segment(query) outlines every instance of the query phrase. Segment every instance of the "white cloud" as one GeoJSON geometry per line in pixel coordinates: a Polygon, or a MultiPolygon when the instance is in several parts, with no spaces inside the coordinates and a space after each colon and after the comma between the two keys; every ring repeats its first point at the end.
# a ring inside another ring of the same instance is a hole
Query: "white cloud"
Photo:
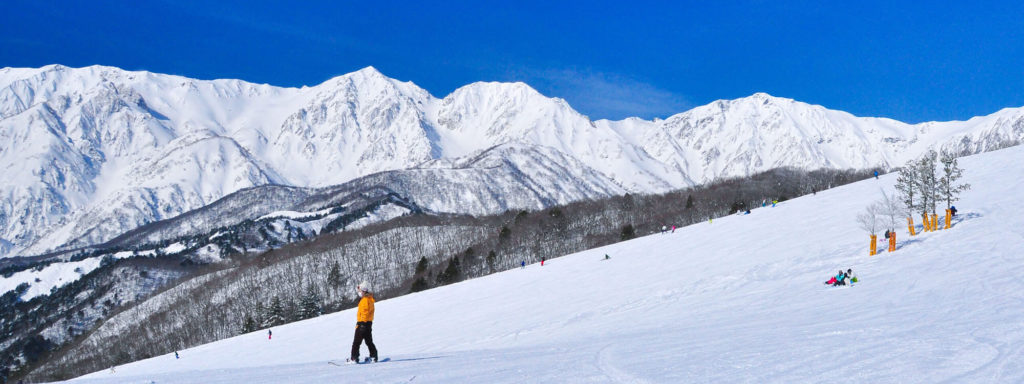
{"type": "Polygon", "coordinates": [[[589,70],[565,69],[553,70],[528,70],[517,73],[517,80],[522,80],[547,95],[564,98],[577,110],[593,119],[621,119],[634,116],[649,119],[655,117],[663,118],[689,109],[693,106],[684,96],[623,75],[589,70]]]}

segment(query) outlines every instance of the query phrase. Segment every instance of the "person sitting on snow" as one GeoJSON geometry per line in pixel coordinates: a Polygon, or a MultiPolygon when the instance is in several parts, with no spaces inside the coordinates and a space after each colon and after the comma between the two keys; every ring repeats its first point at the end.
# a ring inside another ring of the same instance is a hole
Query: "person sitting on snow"
{"type": "Polygon", "coordinates": [[[843,277],[843,271],[842,273],[841,269],[837,275],[830,278],[825,284],[828,285],[839,285],[840,281],[843,277]]]}
{"type": "Polygon", "coordinates": [[[840,270],[836,276],[833,278],[837,281],[832,285],[840,286],[841,285],[845,285],[844,279],[846,278],[844,272],[840,270]]]}
{"type": "Polygon", "coordinates": [[[857,283],[858,281],[857,277],[852,273],[852,268],[851,268],[847,270],[846,275],[852,285],[852,283],[857,283]]]}

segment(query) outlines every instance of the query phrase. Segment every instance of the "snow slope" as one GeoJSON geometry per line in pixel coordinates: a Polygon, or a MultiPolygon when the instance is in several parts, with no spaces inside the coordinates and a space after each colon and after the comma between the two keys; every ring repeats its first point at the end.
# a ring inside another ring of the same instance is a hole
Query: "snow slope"
{"type": "Polygon", "coordinates": [[[894,174],[867,180],[737,215],[575,254],[470,281],[377,302],[374,339],[387,364],[335,367],[325,361],[347,357],[356,315],[352,309],[274,328],[274,339],[268,341],[265,330],[180,351],[181,359],[164,355],[84,376],[75,382],[242,383],[362,382],[371,383],[499,382],[648,383],[708,382],[774,383],[821,382],[841,377],[850,382],[1024,382],[1024,251],[1024,216],[1019,202],[1024,183],[1024,147],[1019,146],[961,159],[966,181],[974,186],[956,206],[961,210],[953,228],[911,237],[898,225],[899,250],[868,257],[868,236],[856,225],[856,215],[895,183],[894,174]],[[853,288],[830,288],[821,284],[839,269],[852,268],[862,281],[853,288]]]}

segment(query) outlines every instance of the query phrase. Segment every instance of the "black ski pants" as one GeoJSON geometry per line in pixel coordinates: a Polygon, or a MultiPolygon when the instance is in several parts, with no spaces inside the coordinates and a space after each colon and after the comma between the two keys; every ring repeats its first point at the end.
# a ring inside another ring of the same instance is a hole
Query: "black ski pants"
{"type": "Polygon", "coordinates": [[[358,360],[360,347],[363,341],[365,341],[369,350],[369,356],[374,359],[378,358],[377,350],[372,339],[372,322],[358,322],[355,332],[351,351],[351,355],[352,360],[358,360]]]}

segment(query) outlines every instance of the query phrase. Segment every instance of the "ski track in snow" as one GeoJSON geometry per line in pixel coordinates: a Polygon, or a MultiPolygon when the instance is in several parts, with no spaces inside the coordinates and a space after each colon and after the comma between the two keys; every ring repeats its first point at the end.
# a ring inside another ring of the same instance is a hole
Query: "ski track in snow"
{"type": "Polygon", "coordinates": [[[781,203],[775,208],[757,208],[750,215],[726,217],[678,229],[675,234],[656,234],[571,255],[440,288],[377,302],[373,338],[388,363],[337,368],[323,362],[344,357],[351,343],[354,309],[274,328],[274,341],[267,341],[264,330],[181,351],[181,360],[164,355],[76,378],[75,383],[309,383],[313,382],[414,383],[795,383],[827,381],[925,383],[1024,383],[1024,243],[1021,239],[1024,217],[1018,198],[1024,188],[1024,146],[961,159],[972,187],[957,204],[961,212],[952,229],[911,236],[897,225],[898,251],[868,257],[868,237],[852,219],[879,196],[879,187],[891,191],[895,174],[871,179],[781,203]],[[832,289],[821,284],[838,270],[852,268],[861,281],[854,288],[832,289]]]}

